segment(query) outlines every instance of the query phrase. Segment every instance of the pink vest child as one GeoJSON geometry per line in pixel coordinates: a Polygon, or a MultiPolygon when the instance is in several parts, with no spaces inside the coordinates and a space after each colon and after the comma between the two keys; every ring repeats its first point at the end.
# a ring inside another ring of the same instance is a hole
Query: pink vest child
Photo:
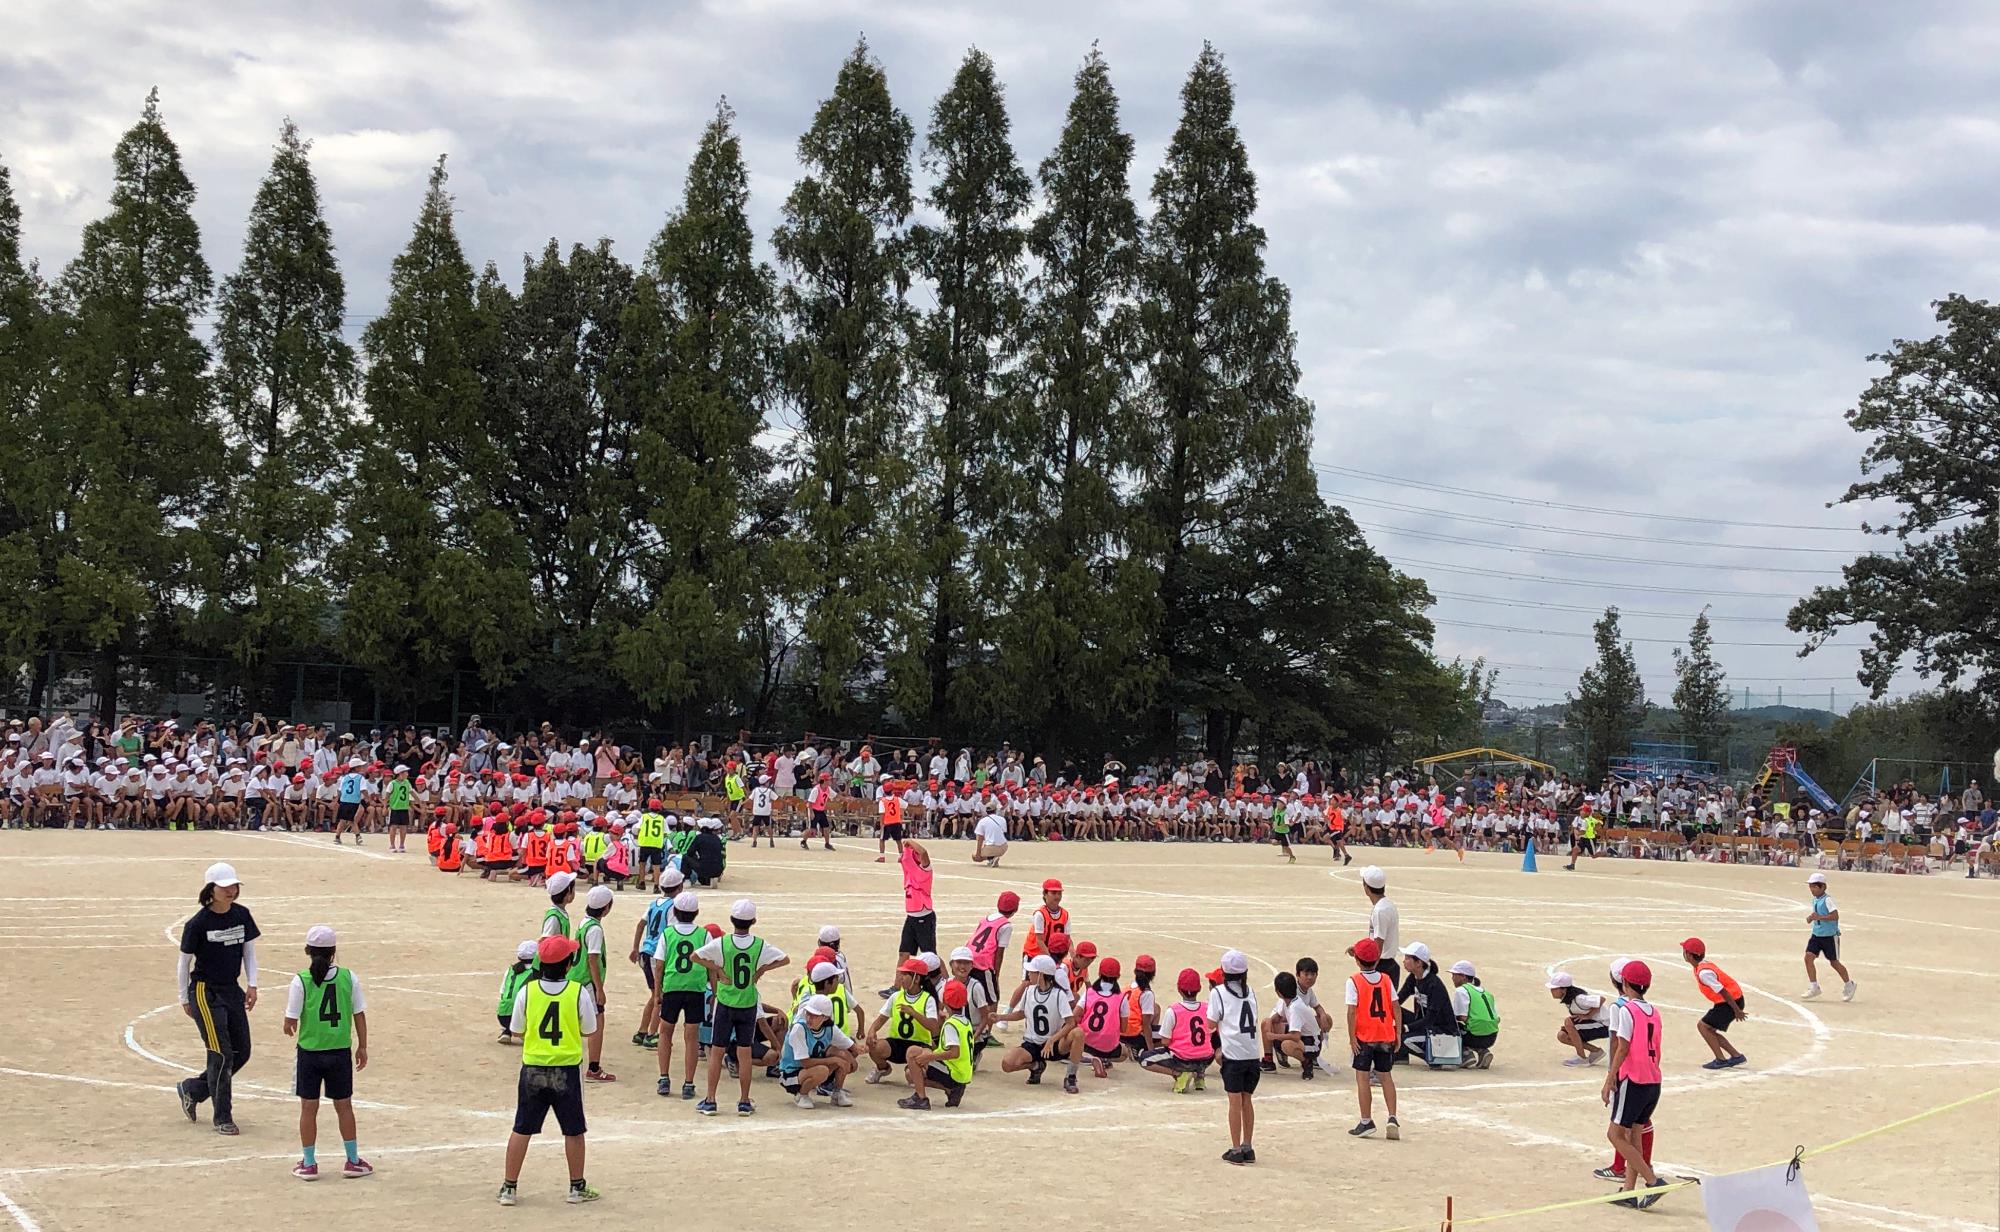
{"type": "Polygon", "coordinates": [[[900,861],[904,878],[905,906],[906,913],[915,915],[930,912],[933,908],[932,890],[933,870],[918,864],[915,851],[906,845],[901,854],[900,861]]]}
{"type": "Polygon", "coordinates": [[[976,970],[991,971],[995,969],[999,944],[998,938],[1001,929],[1008,921],[1008,917],[1003,914],[996,913],[991,915],[978,926],[967,943],[973,954],[973,965],[976,970]]]}
{"type": "Polygon", "coordinates": [[[607,871],[620,876],[629,875],[631,869],[623,838],[613,839],[607,850],[604,858],[607,871]]]}
{"type": "Polygon", "coordinates": [[[1191,1061],[1208,1060],[1214,1056],[1214,1044],[1203,1006],[1198,1003],[1181,1002],[1175,1006],[1174,1021],[1168,1044],[1170,1053],[1178,1059],[1191,1061]]]}
{"type": "Polygon", "coordinates": [[[1644,1002],[1628,999],[1623,1002],[1623,1009],[1630,1015],[1633,1026],[1632,1037],[1618,1073],[1620,1079],[1642,1085],[1662,1083],[1662,1073],[1659,1062],[1661,1030],[1661,1020],[1657,1010],[1644,1002]]]}
{"type": "Polygon", "coordinates": [[[1109,1052],[1117,1049],[1120,1043],[1122,995],[1102,993],[1094,985],[1084,993],[1078,1024],[1086,1046],[1101,1052],[1109,1052]]]}

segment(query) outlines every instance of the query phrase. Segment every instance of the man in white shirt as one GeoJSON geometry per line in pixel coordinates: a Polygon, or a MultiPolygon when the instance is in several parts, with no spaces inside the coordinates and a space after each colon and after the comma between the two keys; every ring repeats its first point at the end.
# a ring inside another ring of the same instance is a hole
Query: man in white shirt
{"type": "Polygon", "coordinates": [[[1006,821],[998,811],[987,811],[974,826],[975,850],[973,858],[975,863],[983,863],[992,868],[998,867],[1008,845],[1006,821]]]}
{"type": "Polygon", "coordinates": [[[1396,977],[1398,965],[1395,955],[1400,952],[1399,931],[1399,914],[1396,904],[1386,896],[1386,874],[1379,866],[1370,865],[1361,869],[1361,878],[1366,896],[1371,904],[1368,936],[1378,942],[1380,955],[1377,968],[1392,980],[1396,977]]]}

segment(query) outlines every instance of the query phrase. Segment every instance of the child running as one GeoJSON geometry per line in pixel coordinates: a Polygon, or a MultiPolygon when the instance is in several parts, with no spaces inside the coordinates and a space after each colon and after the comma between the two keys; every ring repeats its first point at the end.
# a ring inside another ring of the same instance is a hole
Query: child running
{"type": "Polygon", "coordinates": [[[349,969],[335,965],[337,939],[333,927],[318,924],[307,931],[305,948],[310,967],[295,975],[289,990],[283,1031],[297,1040],[295,1092],[301,1102],[299,1126],[303,1157],[291,1173],[305,1182],[319,1179],[316,1154],[318,1106],[322,1093],[333,1101],[346,1159],[341,1174],[350,1180],[371,1176],[374,1168],[358,1154],[356,1124],[352,1102],[354,1073],[365,1068],[368,1060],[365,999],[360,982],[349,969]]]}
{"type": "Polygon", "coordinates": [[[1808,1000],[1818,998],[1821,994],[1815,962],[1817,957],[1824,957],[1843,983],[1843,1001],[1853,1001],[1858,986],[1839,959],[1840,924],[1837,905],[1827,892],[1827,880],[1824,874],[1816,872],[1810,875],[1807,882],[1813,905],[1807,916],[1810,929],[1804,960],[1809,982],[1808,987],[1801,999],[1808,1000]]]}
{"type": "Polygon", "coordinates": [[[1746,1005],[1740,985],[1706,957],[1706,945],[1700,938],[1690,937],[1682,942],[1683,959],[1692,967],[1698,990],[1711,1005],[1698,1023],[1698,1032],[1713,1054],[1712,1060],[1703,1064],[1703,1069],[1716,1070],[1742,1065],[1748,1059],[1724,1037],[1730,1025],[1747,1017],[1746,1005]]]}
{"type": "Polygon", "coordinates": [[[1352,1137],[1370,1137],[1377,1131],[1372,1116],[1372,1083],[1378,1080],[1382,1088],[1386,1115],[1386,1137],[1392,1141],[1401,1139],[1393,1065],[1401,1047],[1401,1025],[1393,980],[1377,968],[1381,955],[1379,943],[1374,938],[1364,938],[1351,949],[1358,970],[1348,978],[1345,993],[1347,1031],[1361,1119],[1349,1132],[1352,1137]]]}

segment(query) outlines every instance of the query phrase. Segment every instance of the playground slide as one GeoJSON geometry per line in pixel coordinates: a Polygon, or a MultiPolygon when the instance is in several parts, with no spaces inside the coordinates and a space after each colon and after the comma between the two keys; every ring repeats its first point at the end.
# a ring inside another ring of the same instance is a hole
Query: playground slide
{"type": "Polygon", "coordinates": [[[1795,761],[1784,766],[1785,772],[1801,787],[1817,806],[1829,815],[1839,815],[1839,806],[1795,761]]]}

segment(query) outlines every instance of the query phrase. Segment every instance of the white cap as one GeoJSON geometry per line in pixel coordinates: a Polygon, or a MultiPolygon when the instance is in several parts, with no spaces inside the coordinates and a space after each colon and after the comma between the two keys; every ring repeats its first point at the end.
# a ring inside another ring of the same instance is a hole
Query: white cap
{"type": "Polygon", "coordinates": [[[574,874],[563,870],[548,877],[546,887],[551,898],[559,896],[573,885],[576,879],[574,874]]]}
{"type": "Polygon", "coordinates": [[[818,932],[817,937],[818,942],[822,944],[830,944],[837,943],[842,939],[838,927],[830,924],[821,927],[818,932]]]}
{"type": "Polygon", "coordinates": [[[802,1004],[803,1013],[814,1016],[827,1017],[831,1016],[833,1008],[831,999],[823,994],[816,994],[806,998],[802,1004]]]}
{"type": "Polygon", "coordinates": [[[1224,952],[1219,964],[1222,971],[1226,974],[1245,974],[1248,970],[1248,958],[1240,951],[1233,949],[1224,952]]]}
{"type": "Polygon", "coordinates": [[[596,909],[610,906],[614,899],[613,890],[608,885],[598,885],[590,889],[586,897],[586,908],[596,909]]]}
{"type": "Polygon", "coordinates": [[[757,918],[757,909],[753,900],[746,898],[735,901],[730,910],[730,918],[753,921],[757,918]]]}
{"type": "Polygon", "coordinates": [[[1611,961],[1608,971],[1610,979],[1615,983],[1623,982],[1623,973],[1625,966],[1633,960],[1628,956],[1619,956],[1611,961]]]}
{"type": "Polygon", "coordinates": [[[1422,962],[1427,963],[1431,962],[1431,955],[1427,945],[1418,940],[1400,948],[1400,952],[1403,956],[1415,958],[1422,962]]]}
{"type": "Polygon", "coordinates": [[[1029,971],[1034,974],[1044,974],[1053,976],[1059,971],[1054,959],[1046,953],[1035,956],[1029,963],[1029,971]]]}
{"type": "Polygon", "coordinates": [[[1477,972],[1473,963],[1469,960],[1459,960],[1451,965],[1449,969],[1451,974],[1477,978],[1477,972]]]}
{"type": "Polygon", "coordinates": [[[670,866],[662,869],[658,877],[658,887],[664,889],[671,889],[683,885],[686,878],[679,868],[670,866]]]}
{"type": "Polygon", "coordinates": [[[1571,987],[1575,984],[1573,978],[1568,972],[1555,972],[1549,979],[1546,986],[1550,989],[1558,989],[1571,987]]]}
{"type": "Polygon", "coordinates": [[[358,757],[354,757],[349,760],[347,764],[349,768],[358,768],[364,765],[363,760],[358,757]]]}
{"type": "Polygon", "coordinates": [[[516,955],[518,961],[532,961],[536,959],[538,950],[538,942],[531,940],[523,940],[517,946],[516,955]]]}
{"type": "Polygon", "coordinates": [[[337,944],[336,933],[333,927],[324,924],[311,926],[306,933],[305,944],[309,947],[333,947],[337,944]]]}
{"type": "Polygon", "coordinates": [[[1828,881],[1822,873],[1814,872],[1807,879],[1808,884],[1824,884],[1828,881]]]}
{"type": "Polygon", "coordinates": [[[840,969],[836,964],[829,962],[820,962],[812,967],[810,973],[811,982],[816,983],[836,977],[840,974],[840,969]]]}
{"type": "Polygon", "coordinates": [[[235,886],[239,884],[238,875],[231,864],[219,862],[209,866],[204,875],[204,882],[219,887],[235,886]]]}
{"type": "Polygon", "coordinates": [[[961,946],[954,949],[949,956],[949,960],[954,962],[963,961],[975,961],[975,954],[969,947],[961,946]]]}
{"type": "Polygon", "coordinates": [[[685,912],[694,912],[699,910],[699,902],[697,894],[691,890],[684,890],[673,899],[673,906],[676,911],[685,912]]]}
{"type": "Polygon", "coordinates": [[[396,764],[393,769],[393,773],[407,773],[410,768],[405,764],[396,764]]]}
{"type": "Polygon", "coordinates": [[[1363,868],[1360,873],[1360,878],[1364,886],[1375,889],[1383,889],[1386,884],[1386,874],[1379,866],[1369,865],[1363,868]]]}
{"type": "Polygon", "coordinates": [[[942,965],[940,958],[933,952],[920,952],[916,957],[923,962],[928,970],[932,972],[938,971],[942,965]]]}

